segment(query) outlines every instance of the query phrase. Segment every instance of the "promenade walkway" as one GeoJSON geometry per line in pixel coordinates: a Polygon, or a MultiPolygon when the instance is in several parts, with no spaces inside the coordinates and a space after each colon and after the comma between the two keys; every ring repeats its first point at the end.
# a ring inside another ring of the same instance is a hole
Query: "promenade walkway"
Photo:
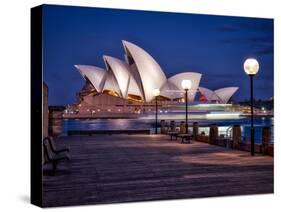
{"type": "Polygon", "coordinates": [[[269,156],[259,156],[251,157],[249,152],[244,152],[193,141],[192,144],[181,144],[177,141],[170,141],[169,137],[164,135],[94,135],[92,136],[77,136],[61,137],[57,143],[58,146],[69,146],[71,150],[71,162],[59,164],[57,173],[53,176],[46,170],[43,179],[43,205],[48,206],[54,206],[109,203],[167,199],[184,198],[194,198],[216,196],[273,193],[273,158],[269,156]]]}

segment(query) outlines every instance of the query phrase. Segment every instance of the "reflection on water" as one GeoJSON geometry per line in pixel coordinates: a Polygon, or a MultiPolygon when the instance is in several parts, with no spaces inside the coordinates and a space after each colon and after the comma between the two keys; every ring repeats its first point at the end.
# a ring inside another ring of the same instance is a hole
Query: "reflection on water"
{"type": "MultiPolygon", "coordinates": [[[[153,130],[155,126],[155,119],[93,119],[89,120],[83,119],[64,119],[64,133],[67,133],[68,130],[113,130],[138,129],[149,129],[153,130]]],[[[208,125],[215,123],[219,126],[219,134],[226,134],[227,129],[231,126],[236,124],[241,125],[242,129],[242,136],[248,138],[250,137],[250,118],[240,118],[242,119],[226,120],[201,120],[203,119],[198,120],[194,119],[189,121],[190,123],[197,122],[201,125],[199,129],[199,133],[204,132],[207,136],[209,133],[209,129],[208,125]]],[[[257,143],[261,142],[262,131],[262,127],[267,126],[271,126],[272,132],[272,137],[273,135],[273,131],[274,119],[270,117],[258,117],[254,119],[255,129],[255,139],[257,143]]],[[[185,120],[176,120],[176,123],[178,123],[185,120]]],[[[167,121],[166,125],[169,126],[169,121],[167,121]]],[[[273,142],[273,136],[271,141],[273,142]]]]}

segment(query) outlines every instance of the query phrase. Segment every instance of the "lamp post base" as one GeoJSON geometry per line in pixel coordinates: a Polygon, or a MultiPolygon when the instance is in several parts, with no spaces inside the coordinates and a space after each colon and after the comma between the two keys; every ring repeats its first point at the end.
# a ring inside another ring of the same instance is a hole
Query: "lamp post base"
{"type": "Polygon", "coordinates": [[[157,123],[158,125],[158,108],[157,95],[155,98],[156,103],[155,106],[155,116],[156,114],[155,119],[155,134],[158,134],[157,123]]]}
{"type": "Polygon", "coordinates": [[[255,154],[255,146],[254,131],[254,127],[251,127],[251,156],[254,156],[255,154]]]}

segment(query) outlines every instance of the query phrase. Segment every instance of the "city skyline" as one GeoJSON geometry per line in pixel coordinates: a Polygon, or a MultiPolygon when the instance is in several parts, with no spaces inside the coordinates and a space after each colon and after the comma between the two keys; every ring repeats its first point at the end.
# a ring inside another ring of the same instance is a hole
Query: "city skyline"
{"type": "Polygon", "coordinates": [[[76,94],[85,83],[73,65],[80,64],[98,66],[105,69],[102,58],[103,55],[109,55],[124,60],[124,54],[121,41],[125,39],[140,45],[157,60],[167,77],[183,72],[192,71],[202,73],[201,86],[214,90],[222,87],[237,86],[241,89],[234,96],[235,100],[249,99],[249,80],[243,69],[244,60],[249,57],[255,57],[260,62],[260,70],[255,79],[255,99],[270,99],[273,95],[273,19],[267,19],[221,16],[216,16],[174,13],[165,13],[140,11],[58,6],[54,7],[47,5],[44,7],[43,28],[44,60],[44,81],[48,84],[50,105],[70,104],[74,102],[76,94]]]}

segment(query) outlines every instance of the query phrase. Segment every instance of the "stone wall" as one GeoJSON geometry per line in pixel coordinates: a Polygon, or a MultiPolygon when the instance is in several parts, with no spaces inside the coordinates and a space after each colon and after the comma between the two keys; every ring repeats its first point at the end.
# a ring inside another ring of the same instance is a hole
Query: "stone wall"
{"type": "Polygon", "coordinates": [[[63,131],[63,112],[65,109],[65,107],[63,106],[50,106],[49,109],[49,135],[56,137],[60,135],[63,131]]]}

